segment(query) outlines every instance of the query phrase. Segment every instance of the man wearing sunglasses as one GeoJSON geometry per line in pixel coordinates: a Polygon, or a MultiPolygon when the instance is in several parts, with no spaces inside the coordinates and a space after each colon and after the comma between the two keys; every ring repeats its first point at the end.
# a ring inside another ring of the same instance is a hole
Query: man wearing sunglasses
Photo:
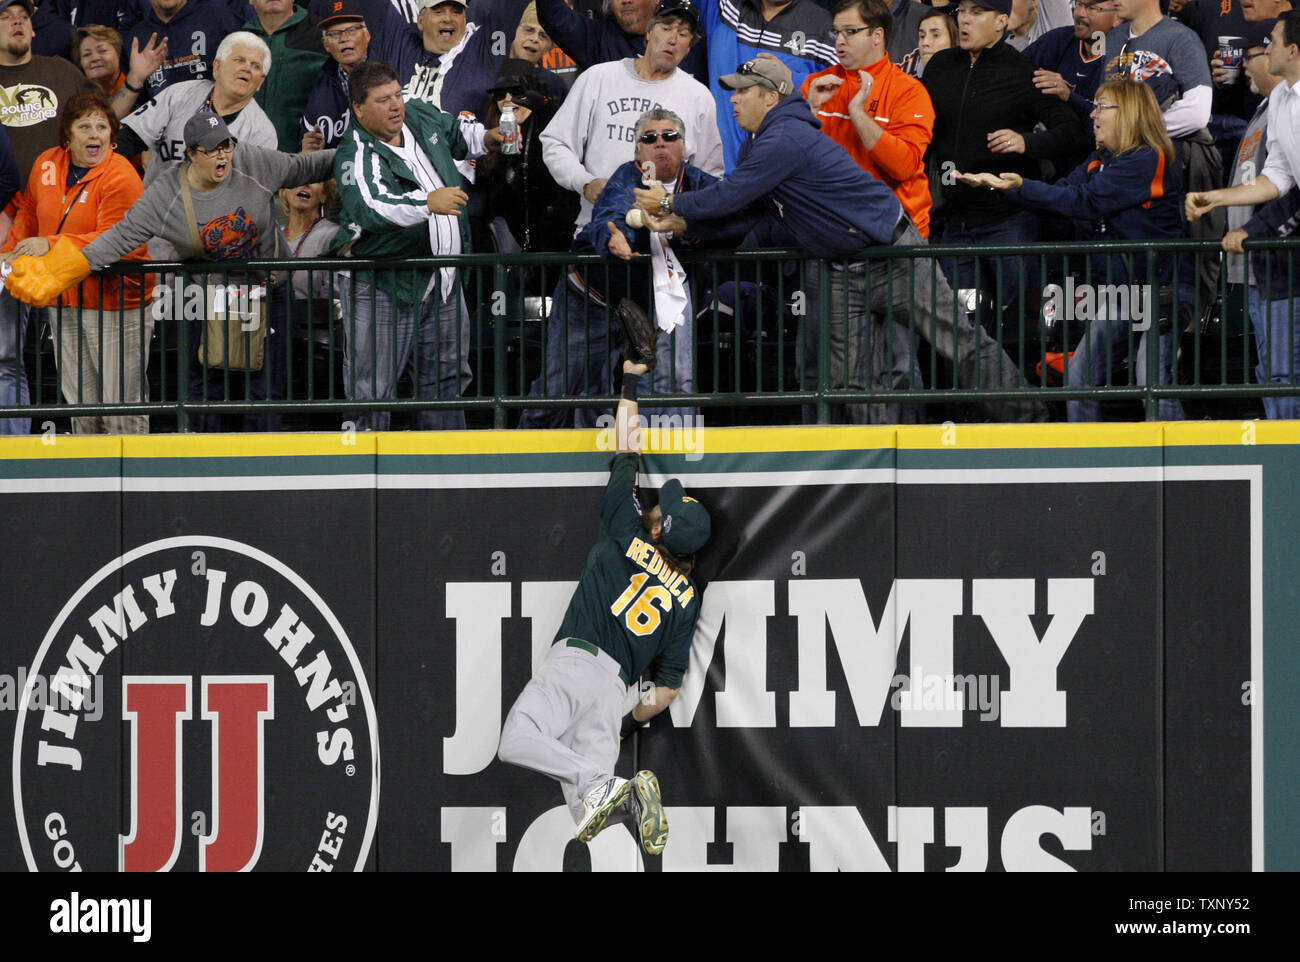
{"type": "Polygon", "coordinates": [[[646,52],[639,58],[595,65],[582,73],[542,137],[545,161],[558,183],[584,196],[576,227],[580,229],[590,218],[592,206],[611,173],[627,159],[627,147],[632,142],[637,119],[645,110],[657,105],[671,110],[684,120],[689,148],[688,159],[715,176],[723,172],[722,148],[713,101],[706,87],[677,67],[699,38],[698,13],[690,0],[662,0],[646,35],[646,52]]]}
{"type": "MultiPolygon", "coordinates": [[[[707,88],[677,67],[698,38],[698,14],[690,0],[662,0],[646,35],[646,53],[639,58],[599,64],[584,71],[542,136],[544,161],[558,184],[582,196],[573,249],[591,249],[579,236],[591,219],[593,207],[614,172],[629,159],[629,146],[635,142],[638,121],[645,111],[657,105],[675,114],[683,124],[684,159],[715,177],[723,173],[723,150],[717,127],[715,105],[707,88]]],[[[558,281],[547,326],[546,355],[543,371],[530,387],[530,396],[569,394],[604,394],[610,391],[605,307],[617,305],[604,294],[610,271],[570,269],[558,281]]],[[[563,409],[525,409],[519,427],[562,427],[568,415],[563,409]]],[[[575,427],[595,427],[599,411],[579,408],[574,414],[575,427]]]]}
{"type": "MultiPolygon", "coordinates": [[[[658,363],[648,380],[649,394],[692,393],[696,390],[694,375],[694,313],[688,284],[681,287],[685,300],[674,318],[664,317],[652,281],[653,269],[652,240],[649,229],[629,225],[626,214],[637,206],[635,192],[650,180],[670,192],[699,190],[716,182],[717,178],[686,162],[685,124],[675,113],[660,107],[644,112],[637,122],[635,158],[624,163],[612,174],[594,206],[592,219],[575,242],[575,248],[590,249],[603,256],[629,262],[630,269],[617,268],[608,272],[609,288],[604,292],[607,303],[616,306],[625,296],[648,309],[665,331],[658,341],[658,363]],[[669,332],[664,326],[675,321],[677,325],[669,332]]],[[[711,222],[699,220],[687,232],[684,224],[669,224],[682,230],[661,235],[674,249],[702,241],[736,244],[745,236],[745,225],[730,221],[711,222]]],[[[593,360],[594,376],[609,370],[609,353],[604,333],[610,327],[607,318],[592,313],[592,343],[578,347],[571,336],[569,351],[585,348],[593,360]]],[[[656,408],[654,413],[663,416],[694,416],[699,409],[656,408]]]]}
{"type": "MultiPolygon", "coordinates": [[[[747,217],[771,221],[800,247],[827,262],[811,262],[804,281],[812,318],[826,317],[831,345],[844,344],[842,355],[831,357],[831,384],[863,391],[868,383],[865,359],[868,321],[908,322],[943,356],[954,361],[959,385],[1015,388],[1024,384],[1016,367],[984,330],[955,311],[954,296],[935,263],[926,258],[858,261],[861,251],[880,244],[921,245],[925,242],[891,190],[856,164],[841,147],[821,134],[805,100],[795,95],[790,70],[776,60],[757,58],[719,81],[732,92],[732,105],[740,127],[750,133],[734,170],[723,180],[699,190],[669,193],[657,184],[634,194],[652,229],[661,229],[660,217],[677,213],[688,230],[695,221],[747,217]],[[830,303],[819,304],[823,269],[829,274],[830,303]]],[[[985,404],[994,419],[1014,421],[1047,420],[1046,406],[1034,401],[985,404]]],[[[821,332],[808,323],[802,331],[799,350],[804,387],[815,387],[817,347],[821,332]]],[[[849,412],[860,419],[866,411],[849,412]]]]}

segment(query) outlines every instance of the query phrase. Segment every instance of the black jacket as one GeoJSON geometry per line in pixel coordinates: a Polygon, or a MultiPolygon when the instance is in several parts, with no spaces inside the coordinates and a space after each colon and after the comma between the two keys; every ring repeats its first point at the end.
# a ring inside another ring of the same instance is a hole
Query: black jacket
{"type": "Polygon", "coordinates": [[[934,136],[927,158],[938,176],[942,205],[935,218],[941,223],[959,223],[971,227],[1000,221],[1018,212],[1016,206],[999,191],[973,188],[959,183],[949,173],[1016,172],[1027,178],[1042,179],[1041,160],[1068,157],[1088,150],[1092,136],[1067,103],[1037,91],[1033,83],[1034,64],[1003,41],[984,51],[972,65],[968,52],[955,47],[934,54],[922,79],[936,110],[934,136]],[[1008,128],[1025,136],[1025,154],[996,154],[988,149],[987,133],[1008,128]],[[1034,132],[1040,122],[1046,129],[1034,132]]]}
{"type": "MultiPolygon", "coordinates": [[[[479,160],[476,168],[479,183],[487,189],[488,217],[502,216],[524,252],[561,252],[569,249],[580,204],[579,195],[558,185],[544,162],[540,136],[560,106],[560,100],[536,88],[544,81],[538,76],[525,99],[517,99],[533,111],[526,122],[520,125],[520,153],[515,155],[492,153],[479,160]]],[[[500,113],[494,101],[489,100],[484,112],[489,127],[499,124],[500,113]]]]}

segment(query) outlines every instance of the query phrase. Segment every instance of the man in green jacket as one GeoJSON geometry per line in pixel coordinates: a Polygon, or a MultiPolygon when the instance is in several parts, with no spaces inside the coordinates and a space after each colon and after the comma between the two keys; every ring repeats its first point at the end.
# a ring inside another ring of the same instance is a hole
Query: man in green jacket
{"type": "Polygon", "coordinates": [[[262,38],[272,50],[272,67],[255,99],[275,127],[278,150],[287,153],[299,153],[301,137],[299,124],[309,92],[329,57],[321,46],[320,31],[306,9],[295,6],[292,0],[249,0],[257,16],[242,28],[262,38]]]}
{"type": "MultiPolygon", "coordinates": [[[[456,118],[420,101],[404,102],[397,72],[385,62],[365,61],[348,77],[354,120],[337,151],[334,172],[341,192],[340,230],[333,245],[346,256],[391,261],[399,269],[383,272],[355,271],[344,299],[347,336],[345,381],[350,399],[391,399],[403,372],[410,366],[417,399],[459,397],[469,384],[469,319],[456,268],[406,269],[400,265],[405,259],[462,254],[470,251],[467,202],[454,161],[481,156],[501,141],[496,131],[477,132],[477,143],[468,144],[456,118]]],[[[464,412],[443,409],[420,411],[415,424],[417,430],[465,428],[464,412]]],[[[387,430],[390,413],[370,412],[356,419],[361,430],[387,430]]]]}

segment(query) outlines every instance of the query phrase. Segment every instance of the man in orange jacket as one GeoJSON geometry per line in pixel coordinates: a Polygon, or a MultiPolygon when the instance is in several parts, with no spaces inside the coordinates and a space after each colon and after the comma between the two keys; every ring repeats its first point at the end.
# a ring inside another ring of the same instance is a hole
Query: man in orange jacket
{"type": "MultiPolygon", "coordinates": [[[[802,90],[825,134],[845,148],[860,166],[894,192],[906,213],[923,237],[928,237],[931,199],[924,157],[933,135],[934,111],[926,88],[890,61],[887,50],[894,19],[883,0],[837,0],[832,8],[833,37],[840,64],[806,78],[802,90]]],[[[923,388],[913,337],[898,323],[874,324],[868,344],[873,387],[898,389],[923,388]]],[[[920,418],[919,406],[869,405],[853,419],[877,423],[915,422],[920,418]]]]}
{"type": "Polygon", "coordinates": [[[882,0],[837,0],[833,9],[833,31],[840,64],[809,77],[802,86],[804,94],[827,135],[844,147],[860,166],[890,187],[923,237],[928,237],[931,200],[924,156],[932,138],[935,113],[925,87],[887,59],[887,46],[893,18],[882,0]]]}

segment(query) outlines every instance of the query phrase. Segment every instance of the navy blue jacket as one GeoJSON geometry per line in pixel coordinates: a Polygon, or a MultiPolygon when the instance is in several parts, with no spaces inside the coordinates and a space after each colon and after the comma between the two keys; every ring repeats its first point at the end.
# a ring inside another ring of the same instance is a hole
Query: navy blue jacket
{"type": "Polygon", "coordinates": [[[1105,64],[1105,46],[1095,57],[1085,57],[1085,50],[1090,47],[1091,40],[1078,40],[1074,35],[1073,26],[1066,26],[1050,30],[1022,51],[1035,67],[1059,73],[1073,90],[1067,102],[1083,117],[1089,119],[1093,108],[1092,99],[1102,80],[1105,64]]]}
{"type": "MultiPolygon", "coordinates": [[[[371,37],[367,53],[367,60],[386,62],[395,69],[401,83],[405,86],[426,54],[420,31],[384,0],[365,0],[362,5],[367,29],[371,37]]],[[[346,74],[336,61],[330,59],[308,95],[301,123],[301,134],[325,122],[325,148],[337,147],[350,124],[351,106],[346,74]]],[[[319,18],[317,11],[323,9],[319,0],[311,0],[308,11],[319,18]]]]}
{"type": "MultiPolygon", "coordinates": [[[[1250,262],[1261,294],[1269,300],[1287,300],[1297,296],[1300,285],[1300,266],[1293,262],[1295,250],[1250,251],[1250,262]]],[[[1300,188],[1293,188],[1286,194],[1256,208],[1253,215],[1243,228],[1251,238],[1280,238],[1293,236],[1300,227],[1300,188]]]]}
{"type": "MultiPolygon", "coordinates": [[[[482,120],[480,113],[486,91],[495,82],[525,8],[530,0],[475,0],[469,11],[469,20],[475,24],[474,31],[456,58],[443,84],[440,99],[441,109],[455,116],[467,111],[482,120]]],[[[405,87],[405,95],[426,99],[425,89],[434,79],[441,56],[423,49],[421,41],[421,54],[416,63],[417,73],[405,87]]]]}
{"type": "MultiPolygon", "coordinates": [[[[608,247],[610,236],[608,223],[612,221],[627,239],[632,249],[647,256],[650,252],[650,232],[647,228],[633,229],[625,223],[625,214],[636,205],[634,191],[643,187],[642,173],[633,160],[622,165],[612,174],[594,206],[591,220],[573,240],[572,250],[584,252],[593,251],[608,259],[614,258],[608,247]]],[[[608,290],[602,271],[592,271],[590,283],[605,291],[609,303],[615,304],[623,297],[628,297],[642,305],[651,304],[653,288],[649,256],[643,260],[631,263],[629,268],[610,268],[608,290]]],[[[703,219],[690,221],[688,238],[676,238],[671,242],[675,251],[700,241],[740,241],[749,226],[745,219],[728,218],[722,222],[703,219]]],[[[719,182],[716,178],[692,165],[683,163],[676,191],[698,191],[719,182]]]]}
{"type": "MultiPolygon", "coordinates": [[[[129,30],[143,19],[151,7],[150,0],[57,0],[64,9],[68,19],[74,29],[89,24],[99,24],[112,27],[125,36],[129,30]]],[[[248,0],[197,0],[200,4],[229,6],[237,13],[243,22],[253,19],[255,14],[248,0]]],[[[129,42],[123,52],[123,63],[129,58],[129,42]]]]}
{"type": "Polygon", "coordinates": [[[70,59],[70,51],[73,29],[65,14],[61,14],[53,0],[45,0],[37,6],[32,22],[34,36],[31,49],[34,54],[44,56],[58,56],[70,59]]]}
{"type": "MultiPolygon", "coordinates": [[[[581,70],[599,63],[639,57],[645,52],[645,37],[624,33],[615,20],[608,18],[593,20],[572,9],[562,0],[537,0],[537,12],[539,23],[556,44],[576,62],[581,70]]],[[[678,66],[707,86],[709,82],[705,43],[696,43],[678,66]]]]}
{"type": "MultiPolygon", "coordinates": [[[[1080,239],[1144,240],[1183,237],[1182,221],[1183,191],[1178,163],[1167,163],[1161,151],[1143,145],[1115,155],[1096,150],[1091,157],[1055,185],[1028,179],[1018,191],[1008,191],[1009,198],[1031,209],[1059,214],[1081,223],[1080,239]]],[[[1136,277],[1130,278],[1124,255],[1092,255],[1093,283],[1147,283],[1143,255],[1133,255],[1136,277]]],[[[1168,283],[1172,275],[1172,258],[1163,254],[1158,263],[1162,283],[1168,283]]]]}
{"type": "Polygon", "coordinates": [[[241,29],[247,18],[242,16],[231,6],[217,0],[201,3],[190,0],[165,24],[158,19],[151,6],[147,6],[143,17],[124,35],[123,64],[128,61],[133,39],[142,49],[156,32],[160,41],[165,38],[168,42],[168,56],[163,65],[148,78],[141,100],[156,97],[159,92],[174,83],[195,79],[212,80],[212,61],[219,45],[227,34],[241,29]]]}
{"type": "Polygon", "coordinates": [[[871,245],[889,245],[903,209],[891,189],[861,168],[840,145],[824,135],[806,100],[795,93],[777,104],[741,148],[736,166],[722,181],[700,190],[686,192],[674,198],[673,209],[692,223],[697,219],[714,219],[739,212],[754,202],[765,200],[770,210],[805,250],[820,257],[850,258],[871,245]]]}

